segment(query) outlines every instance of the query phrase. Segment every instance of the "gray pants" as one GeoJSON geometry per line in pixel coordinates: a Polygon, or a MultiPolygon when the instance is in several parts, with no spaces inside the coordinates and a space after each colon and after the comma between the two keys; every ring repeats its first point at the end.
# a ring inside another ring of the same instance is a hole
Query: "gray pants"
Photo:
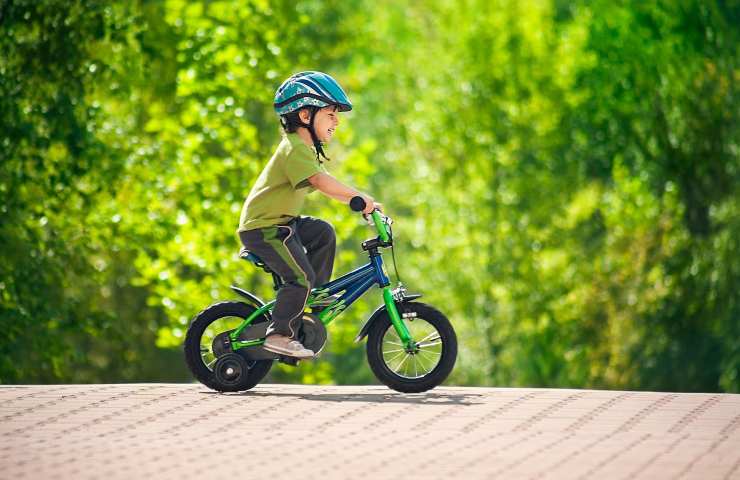
{"type": "Polygon", "coordinates": [[[299,325],[311,288],[325,284],[329,281],[332,273],[336,246],[336,239],[333,227],[328,222],[308,216],[301,216],[295,218],[286,224],[239,232],[239,236],[244,247],[260,257],[285,282],[278,291],[275,306],[272,313],[272,322],[268,328],[267,335],[282,334],[295,339],[299,325]]]}

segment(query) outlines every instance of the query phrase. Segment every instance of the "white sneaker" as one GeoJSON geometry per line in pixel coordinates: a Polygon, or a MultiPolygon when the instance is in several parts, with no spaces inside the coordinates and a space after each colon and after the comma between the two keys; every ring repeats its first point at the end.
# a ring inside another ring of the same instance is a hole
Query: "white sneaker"
{"type": "Polygon", "coordinates": [[[299,358],[309,358],[314,357],[314,352],[311,350],[304,347],[298,340],[294,340],[287,336],[277,334],[273,334],[267,337],[263,345],[264,350],[283,355],[299,358]]]}

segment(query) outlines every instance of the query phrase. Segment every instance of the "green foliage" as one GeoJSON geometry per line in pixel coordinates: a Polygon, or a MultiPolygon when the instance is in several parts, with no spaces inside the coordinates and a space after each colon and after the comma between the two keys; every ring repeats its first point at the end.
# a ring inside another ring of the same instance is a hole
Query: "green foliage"
{"type": "MultiPolygon", "coordinates": [[[[738,55],[740,6],[736,1],[629,2],[441,1],[414,2],[166,1],[113,5],[91,0],[33,2],[15,0],[0,6],[0,382],[188,380],[179,350],[189,319],[207,304],[234,296],[227,287],[233,282],[265,298],[273,296],[270,278],[235,258],[239,245],[235,232],[242,201],[278,141],[279,129],[270,103],[276,86],[291,73],[307,69],[324,70],[339,79],[357,108],[343,118],[336,141],[329,148],[329,169],[340,179],[378,198],[395,219],[401,280],[449,315],[460,337],[460,357],[450,383],[474,385],[534,385],[740,392],[740,268],[738,55]]],[[[381,298],[370,294],[330,326],[330,345],[317,363],[273,369],[268,380],[322,383],[366,383],[374,381],[353,336],[381,298]]],[[[335,273],[344,273],[364,261],[358,244],[371,234],[345,206],[314,193],[304,212],[333,222],[340,238],[335,273]]]]}

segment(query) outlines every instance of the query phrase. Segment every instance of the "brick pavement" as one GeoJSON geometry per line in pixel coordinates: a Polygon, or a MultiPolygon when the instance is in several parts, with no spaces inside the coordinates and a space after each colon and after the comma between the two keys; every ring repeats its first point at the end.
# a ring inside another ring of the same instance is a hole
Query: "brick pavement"
{"type": "Polygon", "coordinates": [[[91,385],[0,386],[0,478],[114,479],[119,478],[210,478],[377,479],[497,478],[558,479],[665,478],[740,479],[740,395],[632,392],[553,389],[520,389],[441,387],[425,394],[403,395],[378,386],[330,386],[262,385],[242,394],[217,394],[197,384],[123,384],[91,385]]]}

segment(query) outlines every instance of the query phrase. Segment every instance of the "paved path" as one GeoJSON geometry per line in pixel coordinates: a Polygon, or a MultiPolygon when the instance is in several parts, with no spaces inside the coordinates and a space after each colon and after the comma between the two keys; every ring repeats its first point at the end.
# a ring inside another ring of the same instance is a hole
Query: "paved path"
{"type": "Polygon", "coordinates": [[[439,388],[425,394],[404,395],[376,386],[357,387],[278,385],[262,385],[244,394],[216,394],[199,385],[167,384],[0,386],[0,478],[83,478],[264,479],[315,479],[556,478],[560,479],[685,478],[716,479],[740,478],[740,395],[694,394],[545,389],[439,388]]]}

